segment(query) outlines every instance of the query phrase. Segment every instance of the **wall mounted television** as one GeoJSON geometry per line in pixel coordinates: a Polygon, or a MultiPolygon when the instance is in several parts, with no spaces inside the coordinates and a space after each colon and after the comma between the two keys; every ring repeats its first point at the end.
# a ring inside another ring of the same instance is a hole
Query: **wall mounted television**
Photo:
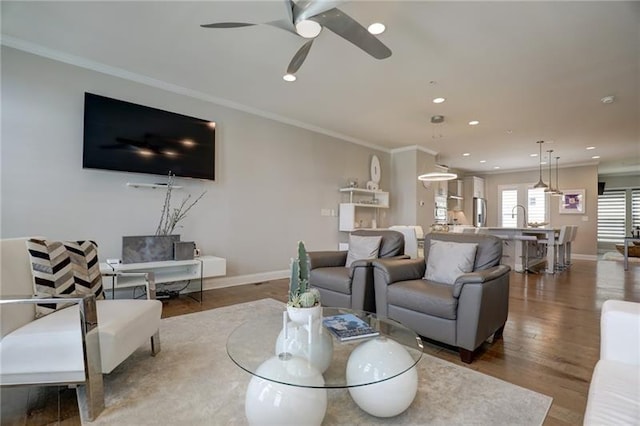
{"type": "Polygon", "coordinates": [[[162,175],[167,175],[171,172],[177,176],[213,180],[215,176],[215,123],[213,122],[85,92],[84,120],[83,168],[98,169],[162,175]]]}

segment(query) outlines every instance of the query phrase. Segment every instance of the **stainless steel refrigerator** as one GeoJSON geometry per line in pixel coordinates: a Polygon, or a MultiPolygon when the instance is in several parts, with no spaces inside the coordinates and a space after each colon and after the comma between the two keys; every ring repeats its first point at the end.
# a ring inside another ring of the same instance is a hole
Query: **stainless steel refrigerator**
{"type": "Polygon", "coordinates": [[[486,227],[486,217],[487,211],[486,213],[487,207],[485,198],[481,198],[473,197],[473,225],[476,227],[486,227]]]}

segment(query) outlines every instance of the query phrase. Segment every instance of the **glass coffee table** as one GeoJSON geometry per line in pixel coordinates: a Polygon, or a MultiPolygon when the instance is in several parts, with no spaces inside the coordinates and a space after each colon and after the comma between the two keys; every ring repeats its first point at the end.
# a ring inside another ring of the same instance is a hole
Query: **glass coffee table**
{"type": "Polygon", "coordinates": [[[340,341],[322,325],[321,319],[297,323],[289,321],[285,313],[279,312],[258,317],[239,326],[232,332],[227,341],[227,352],[232,361],[252,376],[246,395],[245,411],[250,424],[286,424],[294,421],[300,425],[300,413],[304,413],[304,420],[309,424],[320,424],[325,415],[327,403],[327,389],[347,388],[356,403],[365,411],[377,417],[391,417],[405,411],[414,399],[417,392],[418,377],[415,366],[422,357],[423,349],[422,341],[416,333],[394,320],[377,318],[375,314],[347,309],[323,307],[321,316],[326,317],[341,314],[353,314],[367,323],[378,332],[377,336],[344,341],[340,341]]]}

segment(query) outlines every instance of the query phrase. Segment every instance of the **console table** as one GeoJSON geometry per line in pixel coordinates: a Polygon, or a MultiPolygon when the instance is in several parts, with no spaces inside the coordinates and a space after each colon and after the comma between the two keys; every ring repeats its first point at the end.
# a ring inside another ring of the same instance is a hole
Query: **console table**
{"type": "Polygon", "coordinates": [[[100,263],[100,270],[103,275],[103,284],[104,288],[111,287],[113,298],[115,289],[142,286],[146,285],[142,276],[119,276],[118,272],[154,272],[156,284],[176,282],[176,281],[199,280],[199,291],[200,295],[199,302],[202,302],[203,292],[203,278],[222,276],[226,275],[226,259],[213,256],[202,256],[189,260],[165,261],[123,264],[114,264],[100,263]]]}

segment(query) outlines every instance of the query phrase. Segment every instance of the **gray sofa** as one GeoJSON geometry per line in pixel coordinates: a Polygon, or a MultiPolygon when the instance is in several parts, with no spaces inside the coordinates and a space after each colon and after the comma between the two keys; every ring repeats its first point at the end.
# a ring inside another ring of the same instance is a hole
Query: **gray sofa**
{"type": "MultiPolygon", "coordinates": [[[[376,306],[373,279],[373,269],[371,260],[357,260],[350,267],[346,267],[347,251],[316,251],[308,253],[310,265],[310,285],[318,289],[321,295],[322,304],[326,306],[339,307],[375,312],[376,306]]],[[[401,232],[386,230],[360,230],[352,232],[352,235],[365,236],[382,236],[378,258],[407,258],[404,254],[404,236],[401,232]]]]}
{"type": "Polygon", "coordinates": [[[433,340],[457,347],[463,362],[468,363],[472,362],[474,351],[493,334],[494,339],[501,337],[508,313],[509,287],[509,266],[499,264],[502,254],[502,242],[499,238],[488,235],[445,233],[430,233],[425,236],[425,259],[395,260],[377,260],[373,262],[377,313],[379,317],[387,317],[397,321],[412,329],[422,336],[433,340]],[[477,244],[475,257],[471,258],[472,272],[462,274],[449,284],[424,279],[432,240],[448,242],[477,244]]]}

